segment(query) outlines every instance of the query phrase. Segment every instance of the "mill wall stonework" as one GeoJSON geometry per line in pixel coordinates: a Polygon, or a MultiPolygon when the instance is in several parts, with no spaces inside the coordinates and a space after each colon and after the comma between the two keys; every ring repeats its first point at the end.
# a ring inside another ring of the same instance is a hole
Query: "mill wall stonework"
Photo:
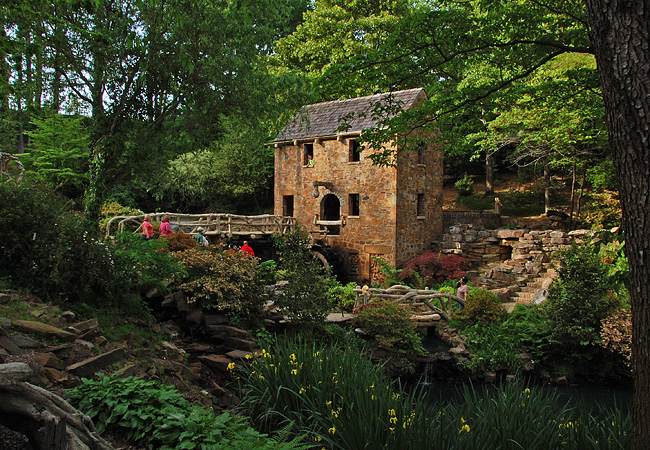
{"type": "Polygon", "coordinates": [[[397,167],[379,167],[361,153],[359,161],[350,162],[350,138],[338,139],[313,140],[313,159],[305,165],[304,144],[278,146],[275,150],[275,214],[285,215],[285,196],[293,196],[293,217],[309,232],[315,241],[321,240],[325,245],[341,247],[351,255],[362,278],[376,278],[378,269],[372,257],[379,257],[394,266],[430,248],[432,242],[439,239],[442,233],[442,152],[431,149],[425,152],[423,164],[418,164],[418,152],[409,152],[399,156],[397,167]],[[335,196],[340,205],[341,226],[332,228],[317,224],[314,218],[324,219],[324,201],[329,194],[335,196]],[[359,199],[359,215],[351,215],[350,194],[357,194],[359,199]],[[423,215],[418,218],[416,214],[418,193],[424,195],[423,215]],[[318,197],[313,197],[315,180],[325,185],[318,186],[318,197]],[[327,234],[322,233],[325,228],[329,228],[327,234]]]}

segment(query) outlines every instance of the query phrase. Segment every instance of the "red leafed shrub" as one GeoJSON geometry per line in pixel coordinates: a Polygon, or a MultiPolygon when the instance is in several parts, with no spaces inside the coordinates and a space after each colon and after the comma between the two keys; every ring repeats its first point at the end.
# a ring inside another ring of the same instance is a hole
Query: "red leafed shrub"
{"type": "Polygon", "coordinates": [[[620,354],[625,358],[628,365],[631,365],[632,349],[632,327],[631,310],[624,308],[616,311],[607,317],[601,320],[602,329],[601,330],[602,346],[620,354]]]}
{"type": "Polygon", "coordinates": [[[400,280],[407,281],[415,281],[416,278],[413,273],[417,272],[427,285],[434,283],[439,283],[451,279],[457,279],[466,274],[467,263],[465,259],[459,256],[437,253],[429,250],[407,261],[403,265],[400,280]]]}

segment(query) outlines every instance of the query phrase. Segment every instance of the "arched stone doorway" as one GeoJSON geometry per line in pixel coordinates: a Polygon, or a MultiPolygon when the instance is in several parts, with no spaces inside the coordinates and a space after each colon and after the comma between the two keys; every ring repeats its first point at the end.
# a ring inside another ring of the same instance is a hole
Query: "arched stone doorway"
{"type": "MultiPolygon", "coordinates": [[[[321,220],[326,221],[340,221],[340,200],[336,195],[332,194],[328,194],[323,197],[321,204],[321,209],[320,214],[321,220]]],[[[328,234],[336,235],[340,234],[340,225],[326,225],[327,230],[328,234]]]]}

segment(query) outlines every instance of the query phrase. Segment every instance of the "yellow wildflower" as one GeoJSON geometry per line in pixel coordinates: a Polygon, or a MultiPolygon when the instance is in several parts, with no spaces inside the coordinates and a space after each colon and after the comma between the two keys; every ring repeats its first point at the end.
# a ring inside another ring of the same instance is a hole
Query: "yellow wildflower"
{"type": "Polygon", "coordinates": [[[334,435],[336,431],[335,428],[336,427],[332,427],[328,430],[330,434],[334,435]]]}
{"type": "Polygon", "coordinates": [[[235,364],[236,363],[232,362],[228,364],[227,369],[229,370],[233,370],[235,368],[235,364]]]}

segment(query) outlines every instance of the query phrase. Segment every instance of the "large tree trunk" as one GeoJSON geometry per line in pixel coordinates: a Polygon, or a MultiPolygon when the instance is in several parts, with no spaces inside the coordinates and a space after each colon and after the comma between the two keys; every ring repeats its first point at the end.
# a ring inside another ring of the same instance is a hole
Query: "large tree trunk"
{"type": "Polygon", "coordinates": [[[494,194],[493,177],[494,171],[493,152],[488,150],[486,153],[486,187],[485,185],[486,190],[486,194],[494,194]]]}
{"type": "Polygon", "coordinates": [[[4,425],[26,435],[35,450],[113,450],[112,446],[100,437],[90,419],[71,406],[59,396],[37,386],[0,376],[0,418],[4,425]]]}
{"type": "Polygon", "coordinates": [[[601,81],[611,146],[618,177],[623,213],[626,251],[630,269],[630,286],[633,334],[633,365],[635,392],[633,406],[634,421],[633,430],[633,450],[646,450],[650,448],[650,104],[650,1],[608,0],[587,0],[591,37],[597,59],[599,75],[601,81]]]}

